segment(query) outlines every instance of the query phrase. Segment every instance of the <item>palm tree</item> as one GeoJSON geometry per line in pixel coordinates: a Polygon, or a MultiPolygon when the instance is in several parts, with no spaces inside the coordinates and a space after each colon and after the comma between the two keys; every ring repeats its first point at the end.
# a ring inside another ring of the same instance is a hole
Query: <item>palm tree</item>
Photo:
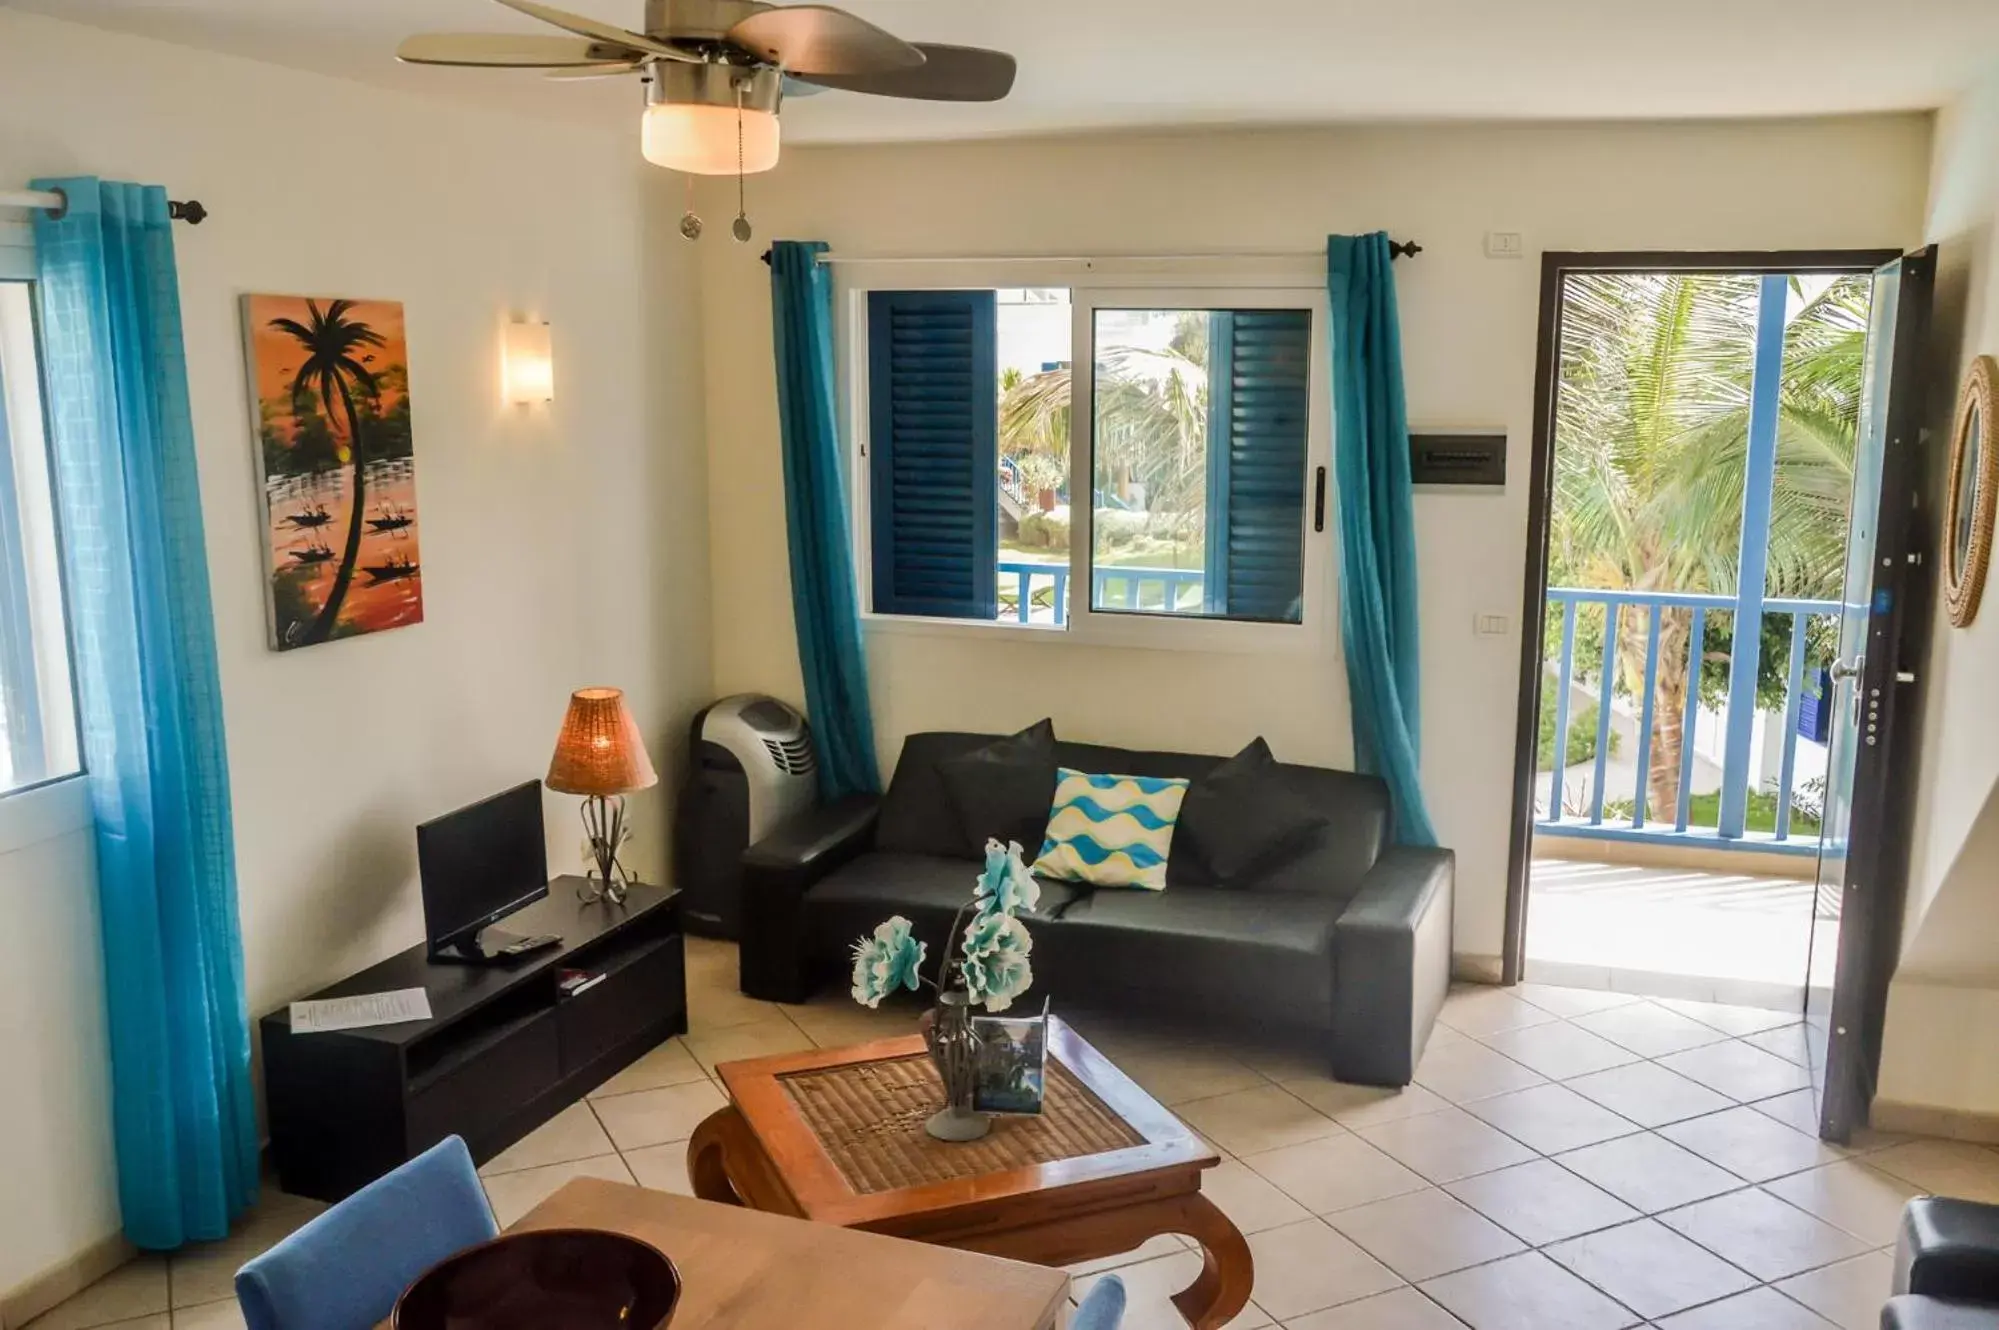
{"type": "Polygon", "coordinates": [[[346,438],[337,450],[338,460],[352,463],[351,497],[348,529],[335,580],[325,602],[299,643],[305,645],[326,641],[336,623],[355,570],[365,518],[364,488],[367,454],[354,395],[356,390],[371,396],[380,392],[374,374],[354,355],[359,348],[386,346],[385,339],[367,323],[346,318],[351,301],[334,299],[323,312],[316,301],[308,301],[309,325],[287,317],[270,320],[270,326],[293,337],[307,354],[295,376],[292,389],[295,400],[307,398],[316,391],[326,419],[334,420],[337,401],[346,424],[346,438]]]}
{"type": "MultiPolygon", "coordinates": [[[[1759,282],[1748,275],[1590,274],[1570,278],[1565,288],[1556,430],[1556,481],[1550,545],[1550,582],[1572,586],[1725,593],[1735,589],[1759,282]]],[[[1841,577],[1869,293],[1864,278],[1842,278],[1805,297],[1786,325],[1768,579],[1770,593],[1798,597],[1835,597],[1841,577]]],[[[1676,804],[1686,690],[1691,611],[1663,611],[1653,732],[1646,781],[1652,809],[1676,804]]],[[[1615,627],[1621,692],[1642,695],[1649,615],[1629,611],[1615,627]]]]}
{"type": "MultiPolygon", "coordinates": [[[[1206,360],[1207,312],[1185,311],[1169,345],[1163,351],[1111,345],[1100,349],[1095,376],[1095,468],[1099,476],[1129,474],[1146,487],[1149,511],[1193,515],[1202,509],[1206,482],[1208,375],[1206,360]]],[[[1073,376],[1066,366],[1006,383],[999,408],[1000,451],[1008,456],[1069,458],[1073,376]]]]}

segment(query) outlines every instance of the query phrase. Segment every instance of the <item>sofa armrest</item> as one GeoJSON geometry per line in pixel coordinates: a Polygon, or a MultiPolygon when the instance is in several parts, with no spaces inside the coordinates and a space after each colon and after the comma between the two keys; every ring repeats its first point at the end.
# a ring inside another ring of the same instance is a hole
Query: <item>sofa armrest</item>
{"type": "Polygon", "coordinates": [[[1929,1196],[1910,1199],[1903,1211],[1893,1277],[1894,1293],[1999,1303],[1999,1206],[1959,1199],[1929,1196]]]}
{"type": "Polygon", "coordinates": [[[1454,853],[1444,849],[1391,847],[1378,859],[1334,926],[1334,1022],[1332,1060],[1334,1075],[1344,1082],[1390,1086],[1408,1085],[1448,990],[1452,957],[1452,919],[1454,904],[1454,853]]]}
{"type": "Polygon", "coordinates": [[[855,795],[796,814],[745,850],[743,857],[743,922],[739,961],[739,982],[742,992],[763,1000],[799,1002],[809,997],[812,985],[803,945],[803,900],[813,885],[872,846],[880,801],[876,795],[855,795]]]}

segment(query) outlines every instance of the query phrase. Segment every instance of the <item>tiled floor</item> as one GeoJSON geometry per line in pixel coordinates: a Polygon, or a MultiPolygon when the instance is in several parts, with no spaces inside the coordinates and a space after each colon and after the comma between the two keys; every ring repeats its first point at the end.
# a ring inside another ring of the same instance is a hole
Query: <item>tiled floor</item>
{"type": "Polygon", "coordinates": [[[1756,875],[1536,857],[1530,867],[1526,952],[1529,979],[1690,999],[1798,1009],[1808,977],[1820,988],[1830,985],[1837,944],[1836,891],[1822,900],[1811,878],[1816,863],[1812,858],[1773,858],[1773,874],[1756,875]]]}
{"type": "MultiPolygon", "coordinates": [[[[1205,1189],[1247,1235],[1258,1266],[1252,1304],[1234,1326],[1319,1330],[1745,1330],[1872,1330],[1888,1286],[1891,1246],[1902,1201],[1925,1189],[1999,1201],[1999,1153],[1967,1144],[1873,1138],[1851,1150],[1828,1148],[1809,1135],[1809,1092],[1781,1037],[1785,1018],[1768,1012],[1531,985],[1454,991],[1413,1086],[1398,1093],[1334,1083],[1309,1054],[1216,1042],[1127,1020],[1069,1012],[1073,1024],[1226,1155],[1205,1189]]],[[[709,1071],[717,1060],[908,1031],[913,1009],[867,1013],[836,990],[799,1009],[754,1002],[735,992],[732,948],[695,942],[688,953],[692,1027],[482,1169],[498,1217],[509,1222],[573,1176],[602,1176],[685,1192],[684,1141],[697,1120],[722,1100],[709,1071]]],[[[315,1212],[313,1204],[272,1194],[229,1241],[133,1264],[32,1324],[36,1330],[237,1330],[229,1280],[237,1265],[315,1212]]],[[[1178,1329],[1167,1295],[1192,1281],[1199,1255],[1172,1237],[1076,1270],[1078,1294],[1105,1270],[1116,1269],[1131,1292],[1127,1330],[1178,1329]]]]}

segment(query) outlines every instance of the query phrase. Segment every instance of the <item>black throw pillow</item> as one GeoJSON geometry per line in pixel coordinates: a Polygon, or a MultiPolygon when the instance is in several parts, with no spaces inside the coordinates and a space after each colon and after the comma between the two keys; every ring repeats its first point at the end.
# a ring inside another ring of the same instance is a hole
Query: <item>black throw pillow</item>
{"type": "Polygon", "coordinates": [[[1259,736],[1235,756],[1221,763],[1190,785],[1183,802],[1172,846],[1176,854],[1185,849],[1204,864],[1219,885],[1230,885],[1267,871],[1302,850],[1329,820],[1291,788],[1264,739],[1259,736]]]}
{"type": "Polygon", "coordinates": [[[1025,730],[939,764],[937,768],[972,854],[982,855],[987,838],[1018,842],[1030,864],[1040,851],[1050,813],[1057,775],[1053,720],[1045,719],[1025,730]]]}

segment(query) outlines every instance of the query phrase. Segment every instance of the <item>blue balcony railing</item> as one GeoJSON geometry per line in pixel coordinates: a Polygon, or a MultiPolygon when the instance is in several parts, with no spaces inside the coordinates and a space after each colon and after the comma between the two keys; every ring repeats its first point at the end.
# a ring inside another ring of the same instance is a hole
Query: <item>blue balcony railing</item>
{"type": "MultiPolygon", "coordinates": [[[[1725,715],[1721,788],[1724,825],[1715,828],[1689,827],[1695,772],[1700,654],[1707,617],[1712,612],[1738,613],[1737,596],[1601,589],[1549,588],[1549,615],[1562,626],[1554,700],[1553,779],[1546,807],[1539,812],[1539,831],[1555,834],[1654,840],[1723,842],[1731,846],[1808,852],[1817,849],[1816,836],[1792,836],[1792,816],[1808,632],[1814,618],[1837,619],[1842,607],[1835,601],[1771,598],[1757,601],[1762,616],[1789,616],[1789,644],[1774,833],[1755,833],[1726,825],[1728,807],[1746,804],[1753,733],[1749,716],[1725,715]],[[1691,611],[1685,664],[1687,685],[1682,718],[1676,808],[1667,811],[1648,808],[1648,777],[1660,672],[1662,616],[1675,608],[1691,611]],[[1636,727],[1635,779],[1630,818],[1605,816],[1606,776],[1610,754],[1621,615],[1643,615],[1646,644],[1636,727]],[[1596,671],[1596,738],[1587,810],[1564,808],[1562,780],[1571,722],[1571,698],[1579,678],[1576,645],[1578,619],[1585,606],[1603,608],[1603,649],[1597,660],[1580,662],[1596,671]]],[[[1746,668],[1757,669],[1753,650],[1746,668]]],[[[1745,695],[1731,687],[1732,698],[1745,695]]]]}
{"type": "MultiPolygon", "coordinates": [[[[1092,603],[1106,608],[1161,613],[1199,612],[1203,606],[1205,577],[1201,570],[1142,567],[1108,567],[1094,570],[1092,603]]],[[[997,566],[1002,617],[1025,623],[1065,624],[1067,616],[1067,594],[1070,575],[1068,564],[1002,560],[997,566]]]]}

